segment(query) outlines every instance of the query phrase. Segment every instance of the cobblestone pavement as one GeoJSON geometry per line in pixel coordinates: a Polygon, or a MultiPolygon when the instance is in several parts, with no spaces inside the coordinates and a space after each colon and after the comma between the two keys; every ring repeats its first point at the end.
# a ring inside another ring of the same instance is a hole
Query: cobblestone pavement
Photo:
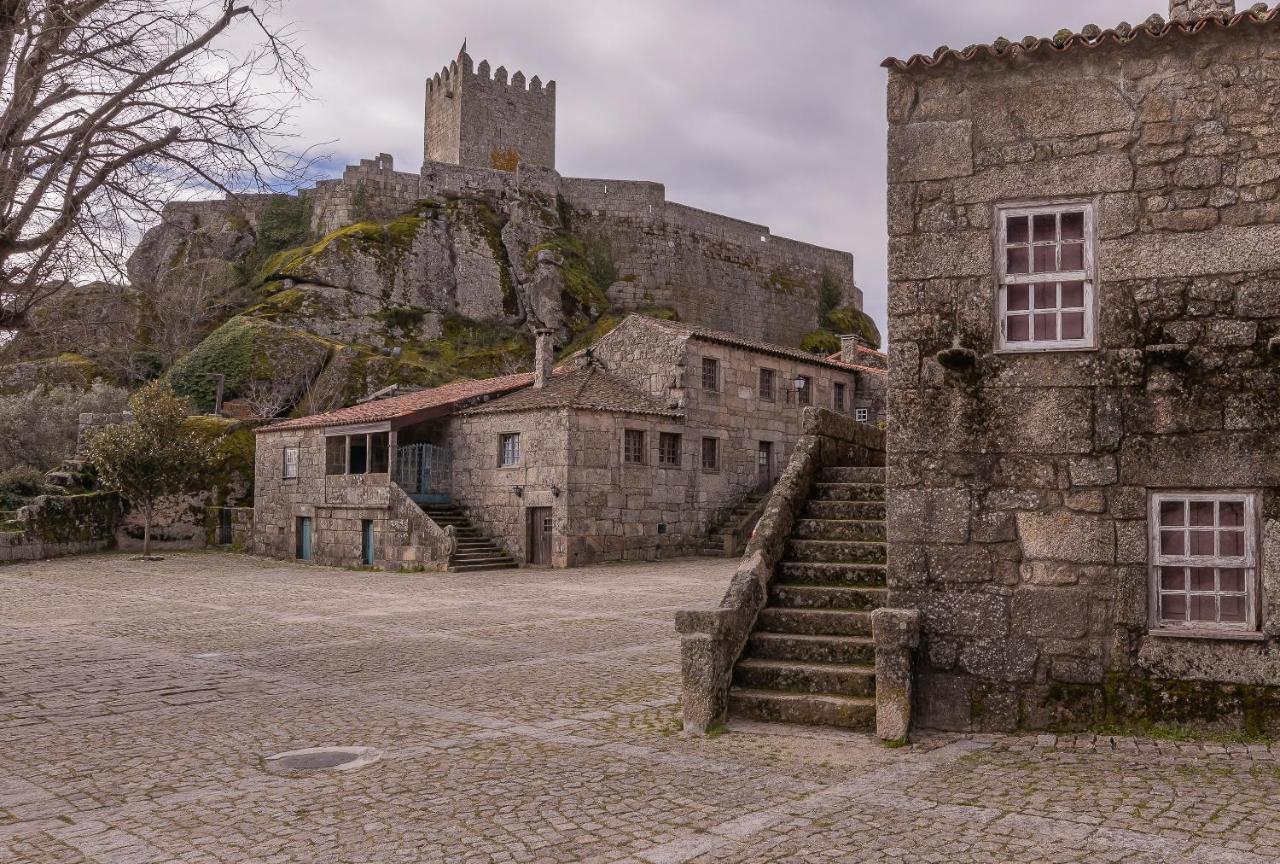
{"type": "Polygon", "coordinates": [[[0,862],[644,862],[654,864],[729,862],[1083,862],[1253,864],[1280,861],[1280,749],[1092,738],[930,736],[910,748],[888,751],[860,735],[744,725],[716,738],[687,739],[677,733],[678,656],[671,611],[718,600],[733,563],[715,560],[554,571],[514,571],[459,575],[394,575],[297,566],[229,555],[184,554],[145,564],[114,554],[0,568],[0,862]],[[264,770],[263,757],[286,750],[329,745],[369,746],[383,752],[382,762],[358,770],[285,775],[264,770]]]}

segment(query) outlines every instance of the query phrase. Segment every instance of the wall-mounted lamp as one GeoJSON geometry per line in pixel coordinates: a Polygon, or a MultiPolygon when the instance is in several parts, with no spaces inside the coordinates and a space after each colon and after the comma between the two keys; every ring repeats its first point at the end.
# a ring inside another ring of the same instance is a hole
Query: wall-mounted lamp
{"type": "Polygon", "coordinates": [[[522,497],[524,490],[524,486],[520,485],[513,485],[512,488],[513,493],[518,497],[522,497]]]}
{"type": "Polygon", "coordinates": [[[551,493],[554,497],[558,498],[561,493],[561,489],[556,485],[552,485],[551,489],[551,493]]]}
{"type": "Polygon", "coordinates": [[[794,389],[798,393],[804,390],[806,386],[806,380],[804,376],[798,375],[793,382],[794,389]]]}

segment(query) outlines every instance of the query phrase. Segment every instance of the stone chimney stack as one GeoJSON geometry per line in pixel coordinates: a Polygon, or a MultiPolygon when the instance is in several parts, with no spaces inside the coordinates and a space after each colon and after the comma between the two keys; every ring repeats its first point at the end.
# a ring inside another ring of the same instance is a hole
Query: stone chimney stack
{"type": "Polygon", "coordinates": [[[542,389],[550,379],[554,368],[555,350],[553,339],[553,329],[537,329],[535,333],[536,342],[535,353],[534,385],[535,389],[542,389]]]}
{"type": "Polygon", "coordinates": [[[1206,17],[1230,17],[1236,15],[1236,7],[1235,0],[1170,0],[1170,20],[1187,22],[1193,21],[1206,17]]]}

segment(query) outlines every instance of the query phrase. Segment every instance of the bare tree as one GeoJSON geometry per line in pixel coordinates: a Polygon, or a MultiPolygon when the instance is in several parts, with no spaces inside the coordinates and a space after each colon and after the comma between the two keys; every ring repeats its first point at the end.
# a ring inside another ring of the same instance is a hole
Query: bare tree
{"type": "Polygon", "coordinates": [[[289,117],[304,93],[309,71],[289,25],[274,23],[279,0],[0,0],[0,291],[15,298],[0,306],[0,328],[21,324],[31,307],[69,284],[123,274],[123,255],[141,226],[154,219],[169,199],[212,192],[266,191],[302,181],[311,163],[306,154],[290,150],[289,117]]]}

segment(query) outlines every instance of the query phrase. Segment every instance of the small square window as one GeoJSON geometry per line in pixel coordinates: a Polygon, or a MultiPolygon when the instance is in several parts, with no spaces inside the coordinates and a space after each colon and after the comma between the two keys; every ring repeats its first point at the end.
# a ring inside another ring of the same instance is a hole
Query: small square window
{"type": "Polygon", "coordinates": [[[299,449],[296,445],[283,448],[282,463],[282,479],[296,479],[298,476],[299,460],[299,449]]]}
{"type": "Polygon", "coordinates": [[[759,370],[759,380],[758,395],[760,400],[770,402],[775,401],[775,375],[774,370],[763,368],[759,370]]]}
{"type": "Polygon", "coordinates": [[[702,442],[701,464],[704,470],[719,470],[719,439],[712,437],[703,437],[702,442]]]}
{"type": "Polygon", "coordinates": [[[677,467],[681,466],[682,435],[664,432],[659,435],[659,465],[666,467],[677,467]]]}
{"type": "Polygon", "coordinates": [[[624,463],[631,465],[645,465],[645,433],[640,430],[624,430],[623,451],[624,463]]]}
{"type": "Polygon", "coordinates": [[[1075,204],[1036,208],[1012,208],[999,211],[1002,273],[999,291],[999,349],[1010,351],[1029,351],[1094,347],[1093,315],[1094,271],[1088,244],[1094,227],[1091,204],[1075,204]]]}
{"type": "Polygon", "coordinates": [[[702,389],[707,392],[718,393],[720,389],[719,382],[720,366],[719,361],[713,358],[702,358],[702,389]]]}
{"type": "Polygon", "coordinates": [[[859,408],[855,410],[855,420],[858,422],[867,422],[869,418],[869,411],[865,408],[859,408]]]}
{"type": "Polygon", "coordinates": [[[500,435],[499,448],[499,467],[510,467],[519,466],[521,453],[520,433],[504,433],[500,435]]]}
{"type": "Polygon", "coordinates": [[[843,412],[845,409],[845,404],[846,384],[835,381],[833,388],[833,409],[838,412],[843,412]]]}
{"type": "Polygon", "coordinates": [[[1161,493],[1152,497],[1151,518],[1157,525],[1152,549],[1154,619],[1157,629],[1193,629],[1256,630],[1255,618],[1257,583],[1256,541],[1254,523],[1256,497],[1249,494],[1183,494],[1161,493]]]}

